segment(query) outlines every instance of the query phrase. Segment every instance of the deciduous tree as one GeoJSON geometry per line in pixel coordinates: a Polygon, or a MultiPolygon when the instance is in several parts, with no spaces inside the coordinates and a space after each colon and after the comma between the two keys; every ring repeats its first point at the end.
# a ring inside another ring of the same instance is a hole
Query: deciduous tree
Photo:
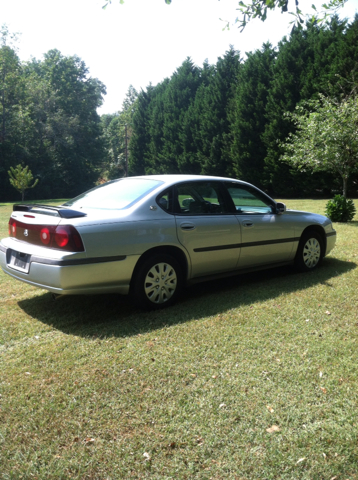
{"type": "Polygon", "coordinates": [[[37,150],[33,152],[33,157],[41,157],[41,184],[50,188],[50,192],[44,195],[73,196],[92,186],[97,177],[103,154],[103,146],[100,125],[100,118],[96,110],[102,103],[102,97],[105,93],[105,87],[100,81],[89,76],[85,62],[76,56],[67,57],[62,55],[58,50],[51,50],[44,55],[44,59],[40,61],[34,60],[27,65],[25,71],[27,78],[31,79],[31,84],[28,92],[33,102],[33,118],[36,129],[35,137],[37,150]]]}
{"type": "Polygon", "coordinates": [[[22,201],[24,201],[24,197],[26,189],[34,188],[38,182],[37,178],[32,185],[30,185],[33,179],[32,173],[28,166],[22,167],[22,165],[18,165],[15,167],[10,167],[10,170],[8,172],[10,178],[9,179],[12,186],[20,192],[22,197],[22,201]]]}
{"type": "Polygon", "coordinates": [[[303,170],[324,171],[330,171],[341,176],[342,180],[344,197],[346,197],[349,178],[353,173],[358,171],[358,97],[352,95],[340,101],[321,95],[318,100],[312,100],[301,106],[297,106],[294,112],[287,115],[294,123],[297,129],[295,133],[289,135],[287,141],[282,145],[286,153],[280,159],[303,170]]]}
{"type": "MultiPolygon", "coordinates": [[[[249,21],[256,18],[262,21],[266,20],[270,11],[279,10],[283,13],[287,13],[291,15],[292,20],[290,23],[300,27],[304,22],[306,17],[312,23],[320,23],[324,21],[343,7],[348,0],[329,0],[321,6],[323,10],[319,11],[315,4],[311,4],[311,11],[305,11],[301,10],[300,0],[249,0],[241,1],[234,0],[233,5],[237,6],[236,11],[240,12],[238,16],[233,20],[233,24],[237,24],[243,31],[249,21]]],[[[111,4],[113,0],[106,0],[102,8],[104,9],[111,4]]],[[[172,0],[164,0],[165,4],[171,5],[172,0]]],[[[124,4],[125,0],[118,0],[120,4],[124,4]]],[[[227,28],[229,28],[231,22],[228,21],[227,28]]]]}

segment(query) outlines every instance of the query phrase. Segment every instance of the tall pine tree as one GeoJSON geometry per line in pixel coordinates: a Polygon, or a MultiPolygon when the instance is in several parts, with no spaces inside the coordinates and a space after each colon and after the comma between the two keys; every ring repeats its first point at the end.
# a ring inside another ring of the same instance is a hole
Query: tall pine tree
{"type": "Polygon", "coordinates": [[[236,89],[234,107],[231,114],[233,142],[231,152],[233,160],[235,174],[241,179],[253,183],[262,188],[264,187],[265,159],[267,152],[266,146],[262,139],[266,123],[265,113],[272,76],[272,68],[276,55],[275,51],[269,43],[263,45],[262,49],[248,54],[245,62],[240,70],[236,89]]]}

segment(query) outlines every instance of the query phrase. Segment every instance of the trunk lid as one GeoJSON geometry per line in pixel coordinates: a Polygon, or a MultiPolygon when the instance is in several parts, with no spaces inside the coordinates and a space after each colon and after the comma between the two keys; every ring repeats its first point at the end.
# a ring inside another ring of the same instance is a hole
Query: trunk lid
{"type": "Polygon", "coordinates": [[[41,246],[47,246],[51,248],[57,248],[75,251],[83,251],[83,246],[78,233],[73,226],[59,226],[62,220],[77,218],[86,216],[85,213],[61,207],[55,207],[43,205],[14,205],[12,214],[9,223],[9,236],[21,242],[41,246]]]}

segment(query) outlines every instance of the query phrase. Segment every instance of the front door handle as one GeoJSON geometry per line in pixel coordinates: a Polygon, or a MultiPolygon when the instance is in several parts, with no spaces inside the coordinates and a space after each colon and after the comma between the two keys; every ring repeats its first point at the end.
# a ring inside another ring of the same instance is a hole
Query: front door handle
{"type": "Polygon", "coordinates": [[[181,223],[180,226],[181,229],[187,231],[193,230],[197,227],[194,224],[190,223],[186,222],[188,223],[181,223]]]}
{"type": "Polygon", "coordinates": [[[253,225],[254,225],[252,221],[246,220],[248,221],[243,221],[243,226],[249,228],[253,227],[253,225]]]}

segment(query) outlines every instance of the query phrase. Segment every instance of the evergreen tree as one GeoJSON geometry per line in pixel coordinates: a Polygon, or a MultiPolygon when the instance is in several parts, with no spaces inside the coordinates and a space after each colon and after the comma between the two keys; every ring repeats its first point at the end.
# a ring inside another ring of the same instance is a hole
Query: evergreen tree
{"type": "Polygon", "coordinates": [[[357,62],[357,20],[350,26],[336,18],[332,18],[330,24],[323,28],[310,23],[305,29],[294,29],[290,37],[282,39],[277,50],[267,43],[258,51],[248,54],[247,60],[242,63],[237,52],[232,49],[213,66],[206,62],[200,70],[188,58],[172,76],[154,87],[150,87],[139,95],[137,111],[133,118],[134,133],[131,143],[131,173],[194,173],[228,175],[235,175],[280,195],[297,195],[312,194],[318,190],[327,192],[335,186],[335,181],[329,173],[312,174],[299,172],[294,168],[278,161],[282,152],[279,145],[294,128],[284,117],[285,112],[292,111],[302,100],[314,98],[326,88],[338,92],[343,81],[339,76],[347,76],[357,62]]]}
{"type": "Polygon", "coordinates": [[[149,84],[145,92],[143,89],[138,95],[136,105],[136,109],[133,115],[132,123],[133,127],[133,134],[130,143],[129,168],[129,175],[142,175],[146,173],[146,168],[145,159],[148,154],[149,145],[151,137],[150,134],[150,107],[155,95],[156,88],[149,84]]]}
{"type": "Polygon", "coordinates": [[[313,54],[307,41],[308,30],[295,29],[289,39],[285,38],[280,42],[277,58],[273,66],[273,75],[270,87],[266,109],[266,121],[265,131],[262,137],[267,149],[267,155],[265,159],[266,167],[265,175],[268,180],[267,187],[278,194],[299,195],[300,189],[291,173],[290,167],[279,162],[279,158],[282,153],[278,145],[278,141],[285,139],[292,129],[290,122],[284,118],[284,112],[293,111],[296,105],[301,99],[302,78],[305,82],[305,65],[311,65],[313,60],[313,54]]]}
{"type": "Polygon", "coordinates": [[[237,78],[240,67],[240,54],[231,47],[226,53],[223,58],[219,57],[213,74],[210,79],[208,86],[200,90],[199,94],[195,100],[196,111],[201,113],[196,134],[196,142],[198,150],[198,158],[201,168],[201,173],[226,176],[232,174],[233,170],[231,158],[231,138],[229,113],[231,109],[237,83],[237,78]]]}
{"type": "Polygon", "coordinates": [[[272,68],[276,55],[275,51],[269,43],[263,45],[262,49],[247,54],[247,58],[239,72],[234,105],[231,116],[233,141],[232,146],[232,153],[235,175],[243,180],[253,183],[262,188],[264,187],[264,160],[268,151],[262,139],[266,123],[265,113],[272,74],[272,68]]]}
{"type": "Polygon", "coordinates": [[[344,74],[358,59],[356,46],[343,47],[347,41],[346,22],[333,17],[328,25],[323,28],[310,24],[305,30],[294,30],[289,40],[285,38],[279,44],[279,51],[273,70],[273,77],[270,87],[270,92],[266,109],[266,116],[267,122],[263,138],[267,148],[267,155],[265,159],[267,176],[269,177],[268,187],[280,195],[302,195],[316,190],[325,191],[336,187],[335,180],[330,174],[315,174],[300,172],[290,166],[280,163],[279,159],[283,152],[279,144],[294,130],[294,126],[284,116],[284,112],[292,112],[297,104],[302,101],[317,97],[320,92],[337,91],[340,72],[344,74]]]}
{"type": "MultiPolygon", "coordinates": [[[[150,103],[148,110],[148,121],[149,139],[146,152],[144,156],[145,166],[145,171],[147,174],[168,173],[166,169],[167,160],[164,153],[164,141],[165,99],[166,91],[170,82],[169,78],[165,80],[156,86],[152,92],[152,100],[150,103]]],[[[169,173],[174,173],[173,171],[169,173]]]]}
{"type": "MultiPolygon", "coordinates": [[[[104,144],[105,154],[101,166],[100,183],[105,182],[112,178],[112,170],[117,170],[116,168],[121,150],[121,144],[119,132],[119,112],[114,114],[105,114],[101,116],[101,124],[102,136],[104,144]]],[[[113,178],[120,176],[118,171],[116,176],[114,171],[113,174],[113,178]]]]}
{"type": "Polygon", "coordinates": [[[157,165],[152,163],[152,169],[158,172],[167,173],[180,173],[180,162],[184,155],[184,146],[185,142],[183,126],[184,126],[184,119],[187,111],[194,101],[197,90],[201,82],[200,73],[200,69],[194,65],[191,59],[187,58],[172,76],[169,82],[162,98],[163,104],[159,105],[159,110],[156,115],[160,114],[160,107],[162,107],[164,116],[163,120],[163,147],[159,157],[157,165]]]}
{"type": "Polygon", "coordinates": [[[183,148],[183,153],[179,161],[179,168],[181,173],[194,174],[202,174],[202,165],[205,160],[203,152],[203,140],[205,135],[203,127],[203,121],[206,115],[208,115],[206,100],[207,90],[211,84],[216,73],[216,65],[209,65],[206,59],[200,72],[201,83],[196,92],[194,100],[189,106],[185,114],[183,121],[183,130],[182,134],[183,148]]]}
{"type": "Polygon", "coordinates": [[[136,109],[138,94],[134,87],[130,85],[122,105],[122,110],[113,115],[102,115],[101,122],[103,132],[103,136],[105,143],[106,157],[102,163],[101,182],[127,175],[127,165],[129,153],[129,144],[133,130],[133,116],[136,109]]]}

